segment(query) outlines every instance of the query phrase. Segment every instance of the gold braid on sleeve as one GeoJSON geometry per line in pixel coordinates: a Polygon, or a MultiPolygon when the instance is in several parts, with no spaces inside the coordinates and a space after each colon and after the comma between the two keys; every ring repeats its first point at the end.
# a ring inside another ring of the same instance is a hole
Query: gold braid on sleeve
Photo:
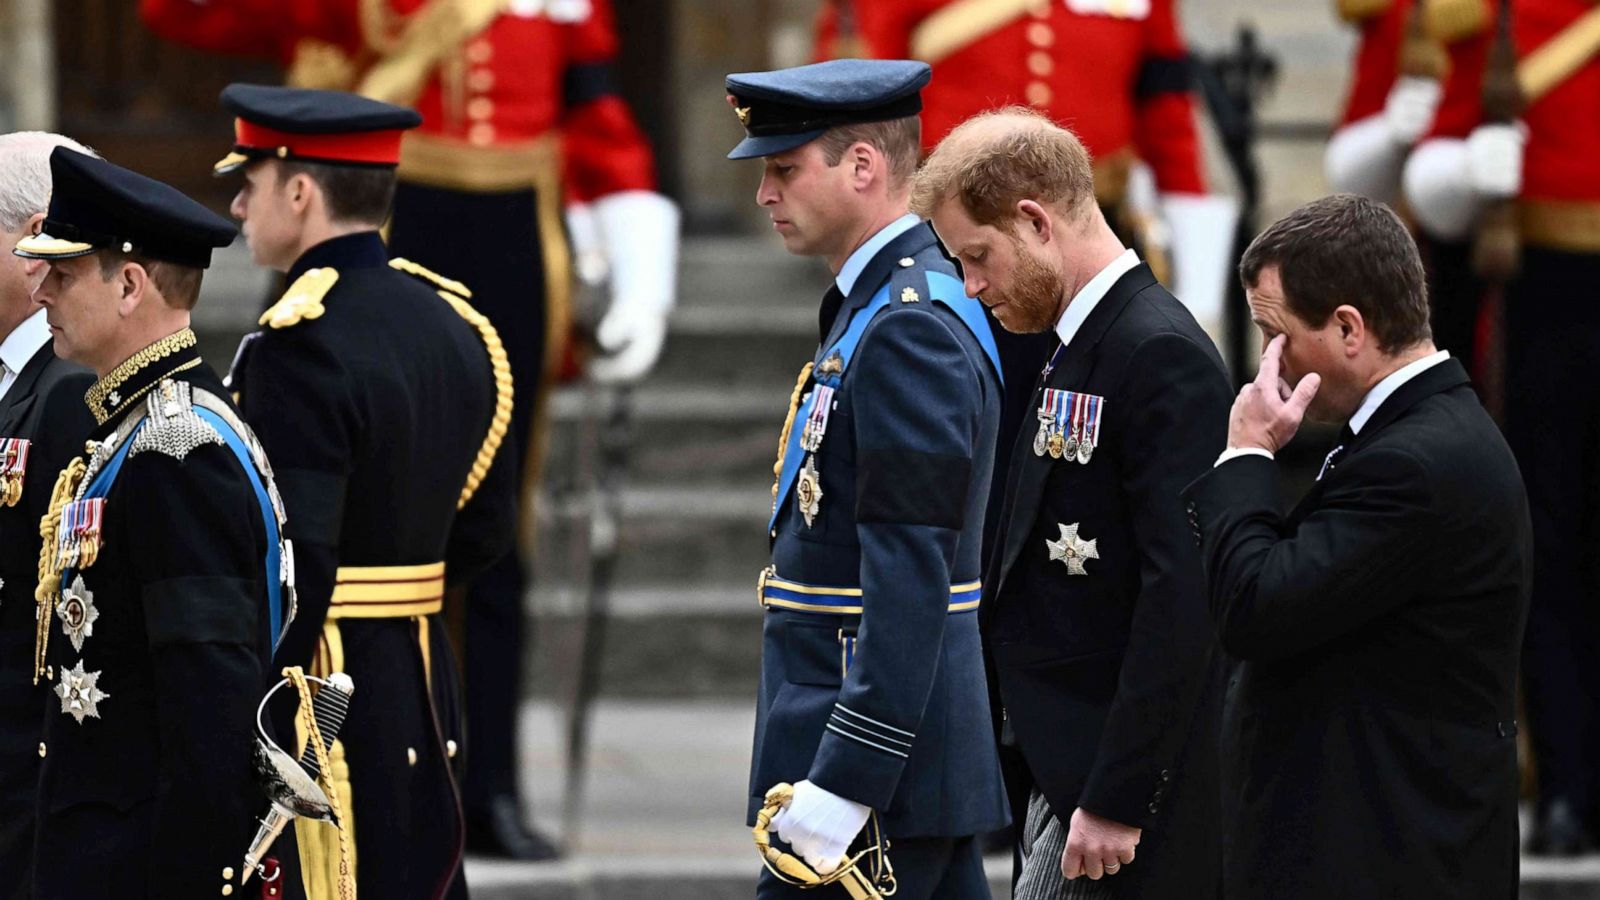
{"type": "Polygon", "coordinates": [[[812,374],[813,362],[807,362],[803,367],[797,380],[790,399],[788,410],[780,435],[776,460],[773,467],[774,479],[772,490],[774,513],[777,509],[779,485],[788,443],[804,390],[812,374]]]}
{"type": "Polygon", "coordinates": [[[74,458],[59,474],[53,488],[47,511],[40,521],[39,530],[41,541],[35,595],[37,605],[33,684],[37,685],[45,670],[48,643],[55,599],[60,591],[61,573],[57,551],[58,529],[62,511],[73,499],[88,467],[82,456],[74,458]]]}
{"type": "Polygon", "coordinates": [[[447,301],[463,319],[477,329],[489,356],[496,389],[496,403],[490,427],[474,461],[458,501],[458,509],[463,508],[476,492],[492,465],[511,423],[514,392],[514,386],[509,359],[497,331],[487,317],[473,308],[467,301],[442,289],[438,294],[447,301]]]}

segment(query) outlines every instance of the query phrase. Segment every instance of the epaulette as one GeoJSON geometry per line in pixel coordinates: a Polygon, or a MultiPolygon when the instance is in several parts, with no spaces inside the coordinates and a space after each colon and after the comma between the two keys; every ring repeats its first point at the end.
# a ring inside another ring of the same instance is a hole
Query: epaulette
{"type": "Polygon", "coordinates": [[[465,299],[471,299],[472,293],[464,284],[436,273],[414,262],[404,258],[397,257],[390,260],[390,267],[428,282],[435,287],[453,294],[465,299]]]}
{"type": "Polygon", "coordinates": [[[264,312],[258,320],[258,324],[276,329],[291,327],[304,319],[317,319],[326,312],[322,302],[339,278],[339,273],[331,267],[320,267],[307,270],[292,283],[281,298],[264,312]]]}
{"type": "Polygon", "coordinates": [[[1342,20],[1348,23],[1356,24],[1386,12],[1393,6],[1395,0],[1336,0],[1335,4],[1337,13],[1342,20]]]}
{"type": "Polygon", "coordinates": [[[195,412],[191,386],[188,382],[164,379],[146,399],[146,421],[135,437],[128,453],[130,459],[142,452],[152,450],[167,454],[181,461],[194,449],[205,444],[224,445],[224,439],[214,426],[207,422],[195,412]]]}
{"type": "Polygon", "coordinates": [[[890,308],[920,303],[930,298],[926,272],[924,266],[918,264],[918,260],[910,256],[900,258],[891,272],[889,286],[890,308]]]}

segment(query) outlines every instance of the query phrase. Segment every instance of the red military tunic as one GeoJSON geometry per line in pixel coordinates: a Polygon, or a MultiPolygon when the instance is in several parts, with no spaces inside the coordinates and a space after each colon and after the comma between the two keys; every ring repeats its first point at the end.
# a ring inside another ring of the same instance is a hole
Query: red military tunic
{"type": "MultiPolygon", "coordinates": [[[[1355,14],[1340,10],[1361,31],[1351,81],[1340,121],[1340,128],[1383,112],[1389,92],[1400,75],[1407,37],[1408,20],[1417,4],[1414,0],[1391,0],[1365,7],[1355,14]]],[[[1460,16],[1447,20],[1425,18],[1424,35],[1443,46],[1447,59],[1441,81],[1444,92],[1435,122],[1456,121],[1475,112],[1460,101],[1471,92],[1475,97],[1487,44],[1483,38],[1492,32],[1492,12],[1485,2],[1475,15],[1460,16]]],[[[1453,6],[1464,6],[1463,0],[1445,0],[1453,6]]]]}
{"type": "MultiPolygon", "coordinates": [[[[520,0],[496,15],[477,33],[444,53],[410,103],[425,119],[414,140],[466,151],[458,163],[467,165],[473,150],[514,151],[559,134],[564,188],[568,201],[587,201],[622,190],[655,190],[653,154],[627,106],[616,94],[609,68],[618,52],[610,0],[520,0]]],[[[292,73],[321,69],[315,86],[355,89],[409,21],[439,0],[390,0],[373,6],[360,0],[211,0],[203,5],[187,0],[141,0],[141,14],[155,33],[177,42],[216,52],[275,57],[290,65],[292,73]]]]}
{"type": "MultiPolygon", "coordinates": [[[[923,140],[929,150],[959,123],[982,111],[1009,104],[1033,105],[1076,132],[1097,162],[1136,157],[1149,165],[1162,192],[1204,193],[1200,154],[1187,73],[1187,50],[1178,29],[1173,0],[1036,0],[1014,18],[934,61],[933,82],[924,90],[923,140]]],[[[857,0],[849,12],[862,47],[877,58],[915,58],[918,30],[933,16],[963,0],[857,0]]],[[[835,13],[825,12],[821,25],[826,39],[835,13]]]]}

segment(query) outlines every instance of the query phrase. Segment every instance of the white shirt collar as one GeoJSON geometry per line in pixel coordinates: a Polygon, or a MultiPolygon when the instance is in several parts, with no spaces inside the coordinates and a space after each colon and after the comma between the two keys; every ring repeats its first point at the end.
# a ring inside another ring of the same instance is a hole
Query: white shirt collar
{"type": "Polygon", "coordinates": [[[1349,426],[1353,434],[1358,434],[1374,413],[1399,387],[1428,369],[1449,359],[1449,352],[1441,350],[1407,364],[1384,378],[1370,390],[1349,422],[1349,426]]]}
{"type": "Polygon", "coordinates": [[[39,309],[25,319],[8,335],[0,343],[0,360],[12,374],[18,374],[45,343],[50,340],[50,332],[45,310],[39,309]]]}
{"type": "Polygon", "coordinates": [[[848,297],[861,273],[883,247],[923,221],[918,216],[908,213],[888,224],[865,242],[850,255],[836,277],[836,283],[841,293],[848,297]]]}
{"type": "Polygon", "coordinates": [[[1113,285],[1126,273],[1139,265],[1140,261],[1135,251],[1131,248],[1126,250],[1088,281],[1073,297],[1066,307],[1055,329],[1063,345],[1069,345],[1072,339],[1101,300],[1113,285]]]}

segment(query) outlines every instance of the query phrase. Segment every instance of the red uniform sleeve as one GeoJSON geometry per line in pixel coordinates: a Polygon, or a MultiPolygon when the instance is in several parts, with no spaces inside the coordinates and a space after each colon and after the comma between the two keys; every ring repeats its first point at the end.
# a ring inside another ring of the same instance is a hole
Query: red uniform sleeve
{"type": "Polygon", "coordinates": [[[1482,101],[1483,82],[1489,53],[1494,37],[1493,29],[1489,29],[1479,34],[1448,44],[1449,71],[1445,79],[1443,95],[1429,136],[1459,138],[1467,136],[1483,120],[1482,101]]]}
{"type": "Polygon", "coordinates": [[[1201,169],[1199,140],[1195,121],[1194,96],[1188,50],[1180,34],[1173,0],[1153,0],[1145,31],[1145,57],[1136,87],[1136,116],[1134,140],[1140,158],[1151,167],[1159,190],[1164,193],[1204,193],[1206,189],[1201,169]]]}
{"type": "Polygon", "coordinates": [[[910,41],[912,33],[923,18],[937,8],[938,2],[931,6],[921,0],[838,0],[842,3],[850,3],[854,18],[854,23],[867,56],[878,59],[910,59],[910,41]]]}
{"type": "Polygon", "coordinates": [[[356,0],[211,0],[203,4],[188,0],[140,0],[140,15],[149,29],[159,37],[200,50],[224,54],[273,58],[286,63],[290,61],[299,40],[311,37],[352,49],[361,45],[353,7],[356,0]]]}
{"type": "Polygon", "coordinates": [[[653,152],[629,108],[617,93],[614,65],[618,47],[613,16],[608,0],[594,0],[590,17],[571,26],[565,43],[566,65],[563,80],[563,105],[562,132],[565,182],[568,202],[585,202],[622,190],[656,190],[653,152]]]}
{"type": "Polygon", "coordinates": [[[1359,42],[1354,62],[1353,76],[1340,122],[1341,127],[1377,114],[1383,109],[1389,92],[1398,76],[1398,67],[1411,0],[1394,0],[1387,8],[1361,22],[1359,42]]]}

